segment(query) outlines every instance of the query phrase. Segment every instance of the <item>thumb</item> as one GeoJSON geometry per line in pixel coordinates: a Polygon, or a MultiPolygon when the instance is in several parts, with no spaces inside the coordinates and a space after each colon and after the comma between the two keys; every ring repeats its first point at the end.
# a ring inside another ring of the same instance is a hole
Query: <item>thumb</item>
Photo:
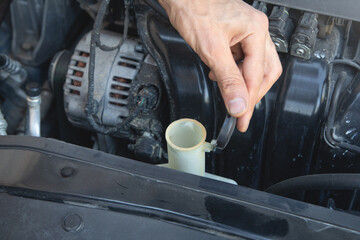
{"type": "Polygon", "coordinates": [[[214,63],[210,67],[215,78],[217,82],[225,104],[228,112],[235,117],[240,117],[247,111],[248,107],[249,97],[247,87],[241,72],[234,59],[232,55],[231,51],[229,47],[219,48],[220,54],[214,54],[218,59],[209,62],[214,63]]]}

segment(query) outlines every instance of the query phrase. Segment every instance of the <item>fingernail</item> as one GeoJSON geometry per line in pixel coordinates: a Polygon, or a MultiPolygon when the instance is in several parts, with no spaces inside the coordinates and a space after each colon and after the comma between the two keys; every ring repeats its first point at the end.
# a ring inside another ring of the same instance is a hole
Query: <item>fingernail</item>
{"type": "Polygon", "coordinates": [[[230,113],[230,114],[235,115],[239,114],[245,111],[247,106],[245,101],[244,99],[240,97],[241,98],[236,98],[228,102],[228,109],[230,113]]]}

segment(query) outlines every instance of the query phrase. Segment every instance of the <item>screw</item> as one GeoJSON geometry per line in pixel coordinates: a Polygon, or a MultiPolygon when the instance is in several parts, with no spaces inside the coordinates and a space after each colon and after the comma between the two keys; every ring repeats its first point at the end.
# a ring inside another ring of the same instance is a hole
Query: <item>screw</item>
{"type": "Polygon", "coordinates": [[[305,50],[302,48],[297,48],[296,50],[296,54],[300,55],[304,55],[305,54],[305,50]]]}

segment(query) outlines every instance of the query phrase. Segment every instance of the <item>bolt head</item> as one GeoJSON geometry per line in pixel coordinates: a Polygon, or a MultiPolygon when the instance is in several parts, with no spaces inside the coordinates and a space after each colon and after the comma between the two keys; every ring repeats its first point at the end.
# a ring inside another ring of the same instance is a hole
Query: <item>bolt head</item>
{"type": "Polygon", "coordinates": [[[296,54],[300,55],[304,55],[305,54],[305,50],[304,49],[299,47],[299,48],[296,49],[296,54]]]}

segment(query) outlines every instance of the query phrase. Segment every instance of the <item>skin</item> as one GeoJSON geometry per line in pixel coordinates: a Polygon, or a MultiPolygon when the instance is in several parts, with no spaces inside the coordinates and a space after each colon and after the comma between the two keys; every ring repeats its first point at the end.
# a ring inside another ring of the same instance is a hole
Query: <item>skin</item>
{"type": "Polygon", "coordinates": [[[209,75],[210,79],[217,82],[228,111],[231,115],[238,118],[237,123],[238,130],[244,133],[247,129],[255,106],[269,90],[282,73],[282,67],[277,53],[268,31],[268,19],[266,15],[240,0],[158,0],[167,12],[171,23],[185,40],[200,57],[205,64],[212,70],[209,75]]]}

